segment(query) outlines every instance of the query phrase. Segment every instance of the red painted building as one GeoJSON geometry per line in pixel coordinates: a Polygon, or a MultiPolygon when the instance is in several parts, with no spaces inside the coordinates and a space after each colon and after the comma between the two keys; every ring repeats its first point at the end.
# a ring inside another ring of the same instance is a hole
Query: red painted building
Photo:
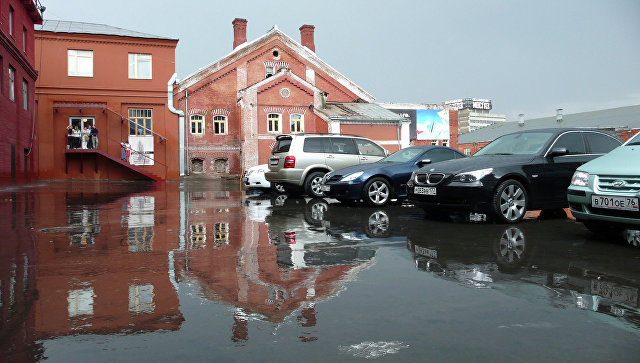
{"type": "Polygon", "coordinates": [[[39,179],[145,179],[162,180],[179,178],[179,157],[178,116],[170,112],[167,102],[167,84],[175,71],[175,49],[179,40],[97,24],[47,20],[36,31],[36,55],[39,77],[36,87],[37,110],[38,174],[39,179]],[[80,138],[68,137],[67,127],[83,129],[95,124],[99,132],[96,148],[86,135],[80,134],[80,138]],[[121,142],[130,144],[129,157],[121,158],[121,142]]]}
{"type": "Polygon", "coordinates": [[[315,52],[314,27],[310,25],[301,26],[299,43],[275,27],[262,36],[250,42],[246,38],[247,20],[235,19],[232,24],[234,28],[233,51],[179,82],[174,91],[178,109],[185,110],[187,135],[185,159],[188,172],[212,175],[239,174],[242,169],[266,163],[274,138],[279,134],[302,132],[314,132],[353,133],[372,137],[391,150],[398,150],[398,130],[403,122],[390,112],[391,120],[374,120],[370,118],[365,122],[347,122],[355,119],[345,120],[323,111],[331,103],[367,103],[386,112],[381,106],[371,103],[374,98],[317,56],[315,52]],[[385,130],[371,133],[371,126],[380,127],[385,130]]]}
{"type": "Polygon", "coordinates": [[[42,12],[44,8],[36,1],[29,1],[9,0],[0,2],[0,157],[0,182],[7,182],[26,181],[35,177],[37,162],[34,151],[35,82],[37,77],[37,73],[34,64],[35,57],[34,48],[34,24],[42,23],[42,12]]]}

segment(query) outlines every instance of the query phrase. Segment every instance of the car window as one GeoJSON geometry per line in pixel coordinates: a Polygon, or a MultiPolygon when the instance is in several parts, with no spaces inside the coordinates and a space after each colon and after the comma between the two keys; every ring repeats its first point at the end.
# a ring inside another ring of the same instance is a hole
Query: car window
{"type": "Polygon", "coordinates": [[[433,163],[457,158],[456,157],[455,152],[451,150],[447,149],[436,149],[425,152],[420,160],[429,159],[433,163]]]}
{"type": "Polygon", "coordinates": [[[355,139],[356,144],[358,149],[358,151],[361,155],[378,156],[384,157],[385,155],[384,149],[373,142],[369,140],[361,139],[355,139]]]}
{"type": "Polygon", "coordinates": [[[592,133],[585,133],[584,136],[587,143],[589,147],[591,153],[602,154],[607,153],[617,147],[621,144],[618,140],[606,135],[590,132],[592,133]]]}
{"type": "Polygon", "coordinates": [[[413,148],[412,147],[408,148],[402,149],[390,155],[381,161],[390,162],[406,162],[410,161],[416,157],[416,156],[422,152],[423,148],[413,148]]]}
{"type": "Polygon", "coordinates": [[[330,153],[349,154],[357,154],[357,153],[353,139],[349,138],[331,138],[331,146],[330,153]]]}
{"type": "Polygon", "coordinates": [[[640,133],[637,133],[637,134],[629,139],[625,144],[625,146],[629,146],[640,145],[640,133]]]}
{"type": "Polygon", "coordinates": [[[569,155],[580,154],[585,154],[586,152],[585,146],[583,138],[582,133],[578,132],[570,132],[566,133],[559,137],[553,145],[552,148],[566,148],[569,155]]]}
{"type": "Polygon", "coordinates": [[[328,151],[330,148],[330,143],[328,138],[324,137],[308,137],[304,139],[303,150],[304,152],[315,153],[322,153],[328,151]]]}
{"type": "Polygon", "coordinates": [[[272,152],[272,153],[276,153],[287,152],[289,151],[292,139],[290,138],[285,137],[285,138],[276,139],[276,141],[273,147],[272,152]]]}

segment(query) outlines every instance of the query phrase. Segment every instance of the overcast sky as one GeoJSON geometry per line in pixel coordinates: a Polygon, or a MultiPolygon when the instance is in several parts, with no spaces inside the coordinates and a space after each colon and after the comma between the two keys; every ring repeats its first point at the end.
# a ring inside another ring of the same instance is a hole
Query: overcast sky
{"type": "Polygon", "coordinates": [[[176,70],[180,79],[224,56],[232,50],[233,37],[232,20],[237,17],[248,19],[247,37],[250,41],[262,35],[275,25],[294,39],[300,42],[299,27],[304,24],[315,25],[316,54],[329,64],[375,97],[378,102],[440,103],[447,100],[470,97],[492,99],[494,113],[505,113],[509,121],[516,120],[519,113],[524,113],[526,119],[554,115],[556,108],[564,108],[564,114],[640,104],[640,0],[493,0],[367,1],[341,0],[306,1],[192,0],[111,0],[107,1],[67,0],[40,0],[46,8],[44,19],[79,21],[102,24],[179,39],[176,51],[176,70]]]}

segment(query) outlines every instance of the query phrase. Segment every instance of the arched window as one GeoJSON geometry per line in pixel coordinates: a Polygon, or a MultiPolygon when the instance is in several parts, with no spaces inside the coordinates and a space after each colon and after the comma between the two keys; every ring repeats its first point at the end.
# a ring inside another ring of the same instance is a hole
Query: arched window
{"type": "Polygon", "coordinates": [[[213,117],[213,133],[216,135],[225,135],[228,133],[227,122],[227,116],[217,115],[213,117]]]}
{"type": "Polygon", "coordinates": [[[290,132],[293,133],[299,133],[304,131],[303,122],[303,115],[299,114],[291,114],[290,117],[290,132]]]}
{"type": "Polygon", "coordinates": [[[281,127],[281,116],[280,114],[270,113],[272,114],[268,114],[268,132],[273,133],[280,133],[282,128],[281,127]]]}
{"type": "Polygon", "coordinates": [[[201,115],[192,115],[191,118],[191,133],[196,135],[200,135],[204,133],[204,121],[203,123],[204,117],[201,115]]]}

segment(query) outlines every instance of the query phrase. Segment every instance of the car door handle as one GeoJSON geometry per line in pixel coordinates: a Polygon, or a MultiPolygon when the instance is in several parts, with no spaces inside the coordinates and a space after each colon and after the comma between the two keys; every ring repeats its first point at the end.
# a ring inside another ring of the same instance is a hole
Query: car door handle
{"type": "Polygon", "coordinates": [[[326,156],[328,157],[326,158],[334,158],[334,156],[330,154],[326,156]]]}
{"type": "Polygon", "coordinates": [[[367,157],[361,157],[360,160],[368,160],[367,157]]]}

